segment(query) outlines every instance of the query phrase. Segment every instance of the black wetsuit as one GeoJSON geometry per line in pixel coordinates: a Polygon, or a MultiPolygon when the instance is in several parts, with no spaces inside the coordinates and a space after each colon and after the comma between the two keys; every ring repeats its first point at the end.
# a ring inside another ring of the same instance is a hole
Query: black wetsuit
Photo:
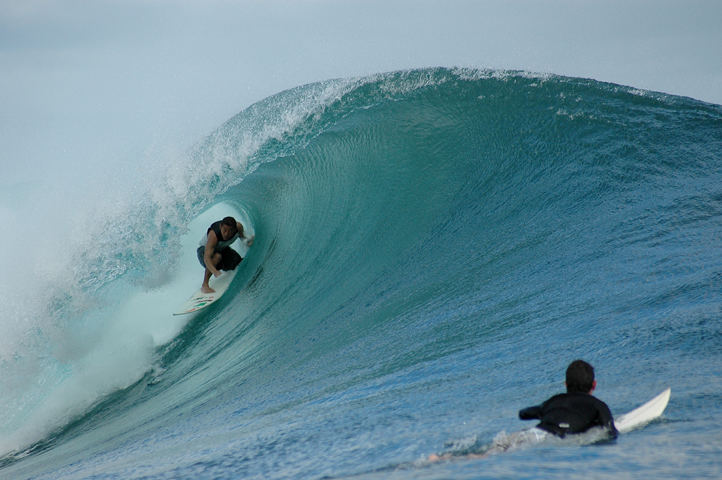
{"type": "Polygon", "coordinates": [[[614,423],[612,415],[607,405],[592,395],[583,393],[564,393],[552,397],[540,405],[526,408],[519,412],[520,419],[525,420],[538,419],[542,421],[536,427],[564,438],[566,434],[582,433],[595,426],[604,427],[609,433],[610,437],[616,438],[618,433],[614,423]]]}

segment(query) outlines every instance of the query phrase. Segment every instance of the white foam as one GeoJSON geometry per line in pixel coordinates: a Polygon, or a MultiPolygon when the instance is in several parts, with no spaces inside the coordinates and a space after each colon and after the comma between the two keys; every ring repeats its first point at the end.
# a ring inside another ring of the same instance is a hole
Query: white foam
{"type": "MultiPolygon", "coordinates": [[[[171,316],[173,306],[181,303],[200,286],[203,274],[195,253],[198,240],[211,222],[228,215],[235,216],[253,231],[246,214],[223,202],[212,207],[189,223],[187,233],[180,238],[180,259],[174,274],[152,289],[123,280],[99,290],[93,295],[77,293],[82,300],[73,299],[73,308],[65,308],[64,316],[53,317],[45,304],[35,302],[32,309],[21,303],[13,305],[3,298],[3,309],[13,308],[18,322],[4,322],[5,333],[0,344],[2,357],[0,383],[0,455],[19,451],[46,437],[86,411],[108,394],[131,385],[152,370],[157,347],[171,341],[181,330],[189,318],[171,316]]],[[[51,262],[47,268],[49,280],[60,278],[51,262]]]]}

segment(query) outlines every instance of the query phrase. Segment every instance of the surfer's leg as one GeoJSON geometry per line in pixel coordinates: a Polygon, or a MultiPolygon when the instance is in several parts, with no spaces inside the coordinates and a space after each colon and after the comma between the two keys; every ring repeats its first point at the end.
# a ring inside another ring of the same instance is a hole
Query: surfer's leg
{"type": "MultiPolygon", "coordinates": [[[[204,293],[212,293],[216,291],[210,287],[209,283],[212,273],[208,268],[205,268],[203,284],[202,283],[201,291],[204,293]]],[[[221,256],[219,253],[216,253],[212,256],[211,260],[217,268],[221,261],[221,256]]]]}
{"type": "Polygon", "coordinates": [[[221,270],[234,270],[237,266],[242,260],[242,257],[233,248],[227,247],[221,251],[222,259],[215,265],[221,270]]]}
{"type": "Polygon", "coordinates": [[[204,278],[201,290],[204,293],[212,293],[215,291],[209,286],[209,282],[211,275],[212,277],[212,272],[208,269],[206,267],[204,274],[204,278]]]}

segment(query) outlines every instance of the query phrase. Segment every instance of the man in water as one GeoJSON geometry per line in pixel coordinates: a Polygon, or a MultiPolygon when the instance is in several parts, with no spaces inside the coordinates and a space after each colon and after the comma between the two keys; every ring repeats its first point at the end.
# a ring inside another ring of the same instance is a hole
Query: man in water
{"type": "Polygon", "coordinates": [[[221,275],[220,270],[233,270],[242,261],[242,257],[234,250],[230,246],[237,238],[242,237],[245,241],[246,245],[250,247],[255,237],[245,237],[243,225],[230,216],[212,224],[208,229],[197,250],[197,255],[201,265],[205,267],[204,278],[201,289],[202,293],[211,293],[215,291],[208,285],[212,274],[217,277],[221,275]]]}
{"type": "MultiPolygon", "coordinates": [[[[540,405],[526,408],[519,412],[520,419],[525,420],[537,419],[541,421],[536,427],[506,436],[500,443],[496,443],[482,454],[473,453],[462,456],[466,458],[484,458],[492,454],[506,451],[518,445],[530,442],[535,443],[541,441],[550,433],[562,438],[566,435],[583,433],[594,427],[600,427],[605,430],[609,438],[616,438],[618,434],[609,408],[604,402],[591,395],[596,387],[593,366],[582,360],[575,360],[566,369],[566,381],[567,393],[555,395],[540,405]]],[[[452,459],[453,454],[433,454],[428,457],[429,462],[452,459]]]]}
{"type": "Polygon", "coordinates": [[[604,429],[610,438],[616,438],[618,434],[610,410],[606,404],[592,395],[596,385],[593,366],[582,360],[575,360],[568,367],[566,371],[566,383],[567,393],[555,395],[540,405],[526,408],[519,412],[519,418],[523,420],[537,419],[541,421],[536,428],[563,438],[565,435],[582,433],[593,427],[600,427],[604,429]]]}

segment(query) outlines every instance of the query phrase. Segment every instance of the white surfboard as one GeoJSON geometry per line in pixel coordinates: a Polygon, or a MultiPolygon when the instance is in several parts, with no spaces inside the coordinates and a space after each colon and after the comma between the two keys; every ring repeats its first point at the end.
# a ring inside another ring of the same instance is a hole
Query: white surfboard
{"type": "Polygon", "coordinates": [[[212,293],[203,293],[200,288],[172,315],[183,315],[193,313],[203,309],[209,306],[221,298],[228,288],[235,276],[238,268],[230,271],[225,271],[218,277],[210,277],[209,286],[216,291],[212,293]]]}
{"type": "Polygon", "coordinates": [[[671,394],[671,388],[668,388],[649,401],[629,412],[615,418],[615,425],[620,433],[625,433],[640,427],[661,416],[667,405],[671,394]]]}

